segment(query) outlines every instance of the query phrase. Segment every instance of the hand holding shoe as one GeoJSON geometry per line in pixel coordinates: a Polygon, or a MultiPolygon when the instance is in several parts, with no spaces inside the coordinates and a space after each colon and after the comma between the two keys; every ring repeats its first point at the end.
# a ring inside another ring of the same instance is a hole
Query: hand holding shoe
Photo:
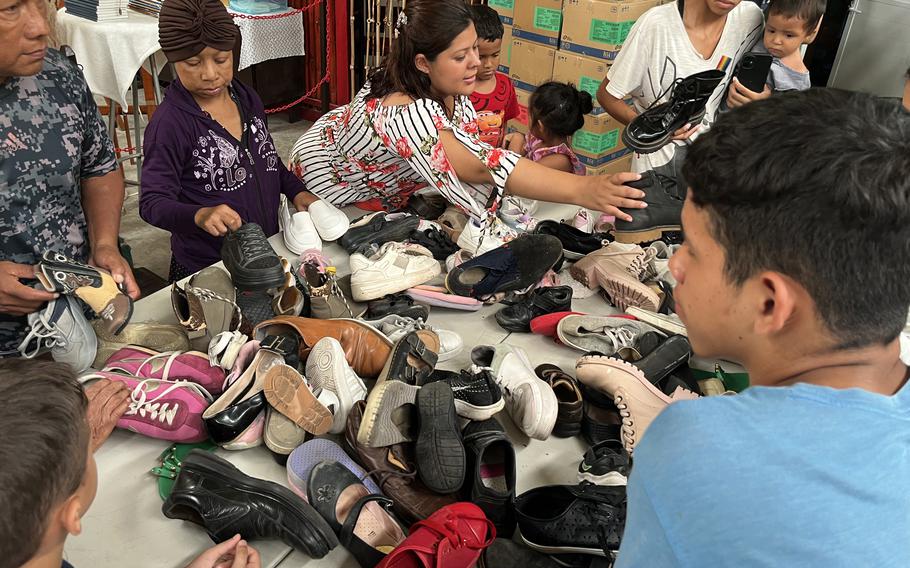
{"type": "Polygon", "coordinates": [[[673,132],[671,140],[685,141],[698,132],[700,128],[700,124],[690,125],[692,124],[687,123],[677,130],[673,132]]]}
{"type": "Polygon", "coordinates": [[[226,235],[229,231],[233,231],[239,228],[243,222],[239,214],[228,205],[222,204],[214,207],[204,207],[199,209],[194,216],[194,221],[197,226],[213,236],[220,237],[226,235]]]}
{"type": "Polygon", "coordinates": [[[98,267],[110,272],[116,283],[121,286],[124,292],[135,301],[140,297],[141,293],[128,262],[124,258],[117,247],[110,245],[100,245],[94,248],[88,264],[98,267]]]}
{"type": "Polygon", "coordinates": [[[320,199],[309,191],[302,191],[293,198],[292,202],[297,212],[308,211],[308,206],[320,199]]]}
{"type": "Polygon", "coordinates": [[[646,203],[640,200],[646,195],[643,191],[624,185],[626,182],[639,180],[641,175],[630,172],[623,172],[618,174],[597,176],[588,176],[583,178],[588,186],[588,190],[581,192],[580,201],[577,205],[628,221],[632,220],[631,216],[620,209],[638,209],[647,207],[646,203]]]}
{"type": "Polygon", "coordinates": [[[35,270],[33,266],[15,263],[3,260],[0,264],[0,313],[20,316],[35,312],[45,303],[58,297],[58,294],[32,288],[21,283],[19,279],[35,279],[35,270]]]}
{"type": "Polygon", "coordinates": [[[129,389],[122,382],[103,379],[95,382],[84,391],[88,400],[87,417],[90,429],[92,452],[96,451],[110,435],[118,421],[128,409],[130,397],[129,389]]]}
{"type": "Polygon", "coordinates": [[[736,108],[751,102],[768,98],[772,95],[767,83],[763,90],[759,93],[752,91],[744,86],[734,77],[731,83],[728,93],[727,103],[730,108],[736,108]]]}
{"type": "Polygon", "coordinates": [[[186,568],[260,568],[261,564],[258,552],[238,535],[205,551],[190,563],[186,568]]]}

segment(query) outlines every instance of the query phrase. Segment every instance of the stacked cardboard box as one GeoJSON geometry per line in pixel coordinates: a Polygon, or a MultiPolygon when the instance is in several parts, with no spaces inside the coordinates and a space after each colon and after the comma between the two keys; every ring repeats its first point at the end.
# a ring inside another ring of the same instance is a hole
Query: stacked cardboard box
{"type": "Polygon", "coordinates": [[[509,74],[510,68],[512,41],[513,36],[511,25],[504,24],[504,34],[502,39],[500,61],[498,69],[501,72],[505,74],[509,74]]]}
{"type": "Polygon", "coordinates": [[[637,19],[648,10],[665,2],[665,0],[619,0],[565,0],[564,11],[565,24],[561,30],[560,50],[609,61],[615,59],[630,30],[637,19]]]}

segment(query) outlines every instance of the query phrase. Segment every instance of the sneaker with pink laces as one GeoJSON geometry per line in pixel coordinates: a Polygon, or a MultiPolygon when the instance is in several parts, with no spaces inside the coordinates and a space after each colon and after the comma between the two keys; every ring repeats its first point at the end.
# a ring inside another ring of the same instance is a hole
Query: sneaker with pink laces
{"type": "Polygon", "coordinates": [[[197,384],[189,381],[174,381],[151,378],[145,378],[101,371],[84,375],[79,380],[84,384],[103,379],[120,382],[127,386],[131,392],[131,399],[127,410],[117,423],[117,427],[129,430],[153,438],[182,443],[193,443],[203,441],[209,437],[203,422],[202,414],[212,400],[211,396],[197,384]]]}
{"type": "Polygon", "coordinates": [[[159,379],[169,381],[189,381],[197,384],[214,396],[220,394],[223,390],[225,379],[225,370],[218,366],[212,366],[207,354],[196,351],[180,352],[159,352],[140,346],[130,345],[114,352],[107,361],[103,370],[144,378],[159,379]]]}
{"type": "Polygon", "coordinates": [[[624,447],[632,455],[636,444],[641,439],[649,425],[660,412],[670,404],[682,400],[692,400],[700,397],[696,394],[679,386],[669,397],[663,393],[648,380],[640,369],[619,359],[597,355],[588,355],[579,359],[576,365],[576,374],[578,381],[588,387],[607,394],[612,397],[622,418],[621,435],[624,447]]]}

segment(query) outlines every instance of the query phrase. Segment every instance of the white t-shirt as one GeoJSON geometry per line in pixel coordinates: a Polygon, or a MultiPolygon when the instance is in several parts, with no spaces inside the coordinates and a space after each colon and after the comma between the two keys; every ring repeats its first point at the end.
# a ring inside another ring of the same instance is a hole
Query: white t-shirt
{"type": "MultiPolygon", "coordinates": [[[[669,99],[669,91],[675,80],[700,72],[713,69],[724,69],[727,77],[715,90],[707,105],[700,132],[704,132],[713,122],[717,109],[726,95],[731,75],[740,58],[760,39],[763,27],[762,11],[752,1],[744,0],[729,13],[717,47],[711,57],[706,60],[692,45],[675,2],[650,9],[634,24],[621,50],[607,74],[609,81],[607,91],[616,98],[623,98],[631,94],[635,108],[640,113],[662,95],[664,101],[669,99]]],[[[653,153],[645,155],[635,154],[632,164],[633,171],[642,172],[667,163],[671,160],[678,142],[672,142],[653,153]]]]}

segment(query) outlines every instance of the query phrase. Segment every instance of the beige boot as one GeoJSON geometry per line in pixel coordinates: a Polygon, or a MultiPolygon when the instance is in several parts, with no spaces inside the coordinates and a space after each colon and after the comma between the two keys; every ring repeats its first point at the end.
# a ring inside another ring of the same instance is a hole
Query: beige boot
{"type": "Polygon", "coordinates": [[[649,266],[653,263],[653,251],[643,249],[639,246],[618,243],[614,242],[597,251],[589,254],[578,261],[571,267],[570,272],[573,277],[592,289],[599,285],[606,293],[617,308],[624,310],[631,305],[655,312],[659,309],[660,302],[658,294],[646,284],[641,281],[650,274],[649,266]]]}

